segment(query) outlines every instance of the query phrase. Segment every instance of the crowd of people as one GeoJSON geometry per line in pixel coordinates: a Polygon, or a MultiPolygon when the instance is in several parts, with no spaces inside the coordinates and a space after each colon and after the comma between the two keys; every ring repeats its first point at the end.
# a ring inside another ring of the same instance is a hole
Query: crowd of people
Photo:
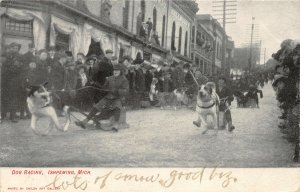
{"type": "MultiPolygon", "coordinates": [[[[106,78],[113,75],[114,65],[120,65],[122,73],[128,81],[129,87],[124,104],[129,108],[136,109],[153,105],[159,105],[157,97],[163,96],[166,93],[182,87],[187,87],[187,92],[190,98],[194,97],[197,86],[195,79],[201,85],[209,80],[197,69],[192,69],[190,63],[179,63],[175,62],[170,65],[161,60],[154,64],[144,60],[139,52],[134,60],[127,55],[119,59],[115,57],[112,50],[106,50],[104,55],[99,56],[91,54],[87,57],[82,53],[78,53],[75,58],[70,51],[58,51],[53,47],[37,51],[31,43],[28,52],[24,54],[20,54],[21,45],[14,42],[5,47],[5,50],[2,56],[3,60],[1,73],[1,115],[2,121],[9,118],[12,122],[16,122],[20,119],[27,119],[31,117],[27,107],[26,99],[28,86],[33,85],[39,85],[48,82],[47,89],[53,91],[66,91],[77,90],[89,86],[100,87],[105,84],[106,78]],[[152,100],[149,99],[149,94],[153,80],[154,79],[158,80],[155,88],[158,92],[157,96],[152,100]]],[[[95,95],[93,102],[96,103],[104,95],[102,94],[95,95]]]]}
{"type": "Polygon", "coordinates": [[[300,44],[292,40],[288,39],[281,43],[281,48],[274,54],[272,56],[276,63],[274,80],[272,85],[276,93],[276,98],[278,102],[278,106],[281,110],[282,114],[278,118],[283,120],[278,126],[283,134],[286,134],[285,138],[290,142],[296,142],[296,149],[298,150],[297,155],[295,152],[295,160],[298,160],[299,156],[299,99],[299,80],[300,54],[300,44]]]}

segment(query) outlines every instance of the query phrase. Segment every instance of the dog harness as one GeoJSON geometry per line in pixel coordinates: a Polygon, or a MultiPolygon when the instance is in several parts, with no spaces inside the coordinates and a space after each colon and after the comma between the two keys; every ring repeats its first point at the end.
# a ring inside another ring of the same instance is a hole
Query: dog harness
{"type": "Polygon", "coordinates": [[[217,103],[213,102],[212,104],[206,107],[202,106],[201,107],[198,103],[197,105],[199,108],[208,109],[212,107],[217,103]]]}

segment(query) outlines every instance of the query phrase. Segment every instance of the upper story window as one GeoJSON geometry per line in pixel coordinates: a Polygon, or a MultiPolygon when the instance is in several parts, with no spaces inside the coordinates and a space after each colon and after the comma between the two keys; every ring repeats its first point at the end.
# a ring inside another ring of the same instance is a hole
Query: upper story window
{"type": "Polygon", "coordinates": [[[129,12],[129,0],[125,0],[125,7],[123,7],[123,27],[126,29],[128,29],[129,12]]]}
{"type": "Polygon", "coordinates": [[[175,42],[176,29],[176,25],[175,22],[173,22],[172,29],[171,44],[171,49],[172,51],[176,51],[175,42]]]}
{"type": "Polygon", "coordinates": [[[165,15],[163,16],[162,29],[162,46],[164,46],[165,38],[165,15]]]}
{"type": "Polygon", "coordinates": [[[193,26],[192,29],[192,43],[194,43],[195,37],[195,26],[193,26]]]}
{"type": "Polygon", "coordinates": [[[178,46],[178,53],[182,52],[181,51],[181,47],[182,35],[182,27],[179,28],[179,33],[178,46]]]}
{"type": "Polygon", "coordinates": [[[155,7],[153,10],[153,31],[156,31],[157,17],[157,11],[155,7]]]}
{"type": "Polygon", "coordinates": [[[188,33],[186,30],[185,37],[184,50],[184,56],[187,56],[187,51],[188,37],[188,33]]]}
{"type": "Polygon", "coordinates": [[[146,7],[145,0],[141,0],[141,9],[142,17],[142,21],[145,21],[145,11],[146,7]]]}
{"type": "Polygon", "coordinates": [[[33,37],[33,21],[22,21],[13,19],[6,16],[4,16],[5,29],[3,30],[7,33],[11,35],[20,35],[24,36],[33,37]]]}

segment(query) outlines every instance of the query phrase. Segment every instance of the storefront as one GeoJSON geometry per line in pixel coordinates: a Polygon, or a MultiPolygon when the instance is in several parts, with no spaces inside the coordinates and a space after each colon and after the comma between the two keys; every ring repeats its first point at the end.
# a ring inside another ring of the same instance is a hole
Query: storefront
{"type": "Polygon", "coordinates": [[[89,24],[85,23],[82,29],[81,42],[82,45],[79,50],[86,55],[89,54],[94,54],[99,55],[104,54],[106,50],[110,49],[114,51],[115,54],[116,52],[115,40],[113,36],[114,35],[109,34],[98,29],[89,24]],[[98,50],[98,46],[99,48],[101,50],[98,50]],[[94,49],[94,51],[92,50],[90,49],[94,49]],[[100,52],[102,53],[97,53],[100,52]]]}
{"type": "Polygon", "coordinates": [[[1,8],[1,17],[2,39],[2,47],[11,43],[15,42],[21,44],[20,53],[24,53],[28,51],[28,45],[33,43],[37,50],[45,48],[46,44],[47,19],[47,15],[40,12],[35,11],[23,10],[11,8],[1,8]]]}

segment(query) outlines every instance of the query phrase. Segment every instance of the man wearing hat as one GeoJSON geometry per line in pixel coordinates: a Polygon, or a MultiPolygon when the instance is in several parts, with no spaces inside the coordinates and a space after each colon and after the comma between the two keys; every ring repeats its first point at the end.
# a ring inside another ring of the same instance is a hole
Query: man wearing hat
{"type": "Polygon", "coordinates": [[[112,76],[113,74],[113,66],[111,62],[111,60],[113,56],[113,51],[111,50],[106,50],[105,55],[101,61],[99,63],[99,69],[98,71],[96,81],[100,84],[98,85],[103,85],[105,83],[106,77],[112,76]]]}
{"type": "Polygon", "coordinates": [[[95,55],[91,55],[91,56],[87,58],[86,63],[86,72],[88,80],[88,84],[91,85],[96,81],[96,76],[98,72],[99,67],[98,64],[97,56],[95,55]]]}
{"type": "Polygon", "coordinates": [[[113,72],[113,76],[107,77],[105,83],[102,88],[103,89],[107,90],[107,92],[103,99],[102,99],[97,103],[95,104],[90,112],[87,116],[87,118],[82,121],[78,122],[76,122],[77,125],[83,127],[81,128],[86,128],[89,121],[90,120],[94,119],[97,113],[100,112],[100,115],[103,115],[103,111],[114,111],[114,115],[115,121],[113,127],[116,131],[119,127],[119,124],[120,112],[123,105],[122,102],[129,89],[129,85],[127,80],[124,76],[121,71],[122,70],[121,66],[119,64],[115,65],[114,64],[113,72]]]}
{"type": "Polygon", "coordinates": [[[6,59],[2,66],[1,73],[1,118],[4,119],[6,118],[8,112],[10,112],[10,118],[13,122],[17,122],[16,117],[16,113],[18,97],[17,98],[18,93],[19,78],[20,73],[19,60],[19,53],[18,53],[21,47],[21,45],[16,43],[12,43],[7,46],[6,59]]]}
{"type": "Polygon", "coordinates": [[[73,62],[73,56],[72,52],[67,50],[66,52],[65,50],[66,59],[67,57],[67,62],[73,62]]]}
{"type": "Polygon", "coordinates": [[[84,66],[85,62],[86,58],[85,60],[85,55],[83,53],[79,52],[78,54],[77,52],[77,58],[75,59],[77,59],[75,63],[76,65],[76,67],[84,66]]]}
{"type": "Polygon", "coordinates": [[[184,74],[182,69],[179,64],[180,63],[174,62],[173,62],[171,66],[171,78],[173,89],[177,89],[183,86],[184,78],[184,74]]]}
{"type": "Polygon", "coordinates": [[[65,74],[65,66],[67,62],[65,55],[61,54],[59,57],[58,61],[55,63],[54,62],[53,69],[53,85],[54,89],[58,90],[62,90],[64,88],[65,82],[64,84],[65,74]]]}

